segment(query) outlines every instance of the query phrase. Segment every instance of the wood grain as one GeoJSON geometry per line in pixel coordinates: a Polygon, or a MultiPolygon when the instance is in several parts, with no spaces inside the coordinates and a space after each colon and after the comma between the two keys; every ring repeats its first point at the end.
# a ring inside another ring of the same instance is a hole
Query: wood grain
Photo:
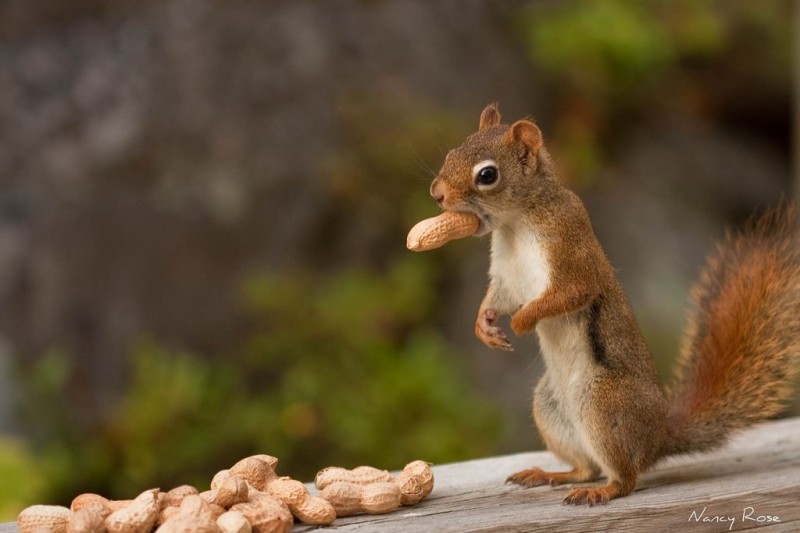
{"type": "MultiPolygon", "coordinates": [[[[526,531],[573,532],[598,531],[678,531],[705,532],[757,530],[768,532],[800,531],[800,417],[760,425],[737,436],[728,447],[715,453],[667,460],[640,478],[636,493],[595,508],[562,506],[561,501],[571,486],[525,489],[504,484],[504,480],[511,473],[532,466],[562,470],[565,466],[547,452],[524,453],[438,466],[434,467],[436,485],[430,497],[418,505],[381,516],[359,516],[340,519],[325,532],[397,532],[420,531],[451,532],[526,531]],[[751,519],[760,516],[777,516],[781,522],[761,523],[751,519]],[[703,522],[700,516],[704,518],[724,521],[703,522]],[[751,520],[743,520],[743,514],[750,513],[751,520]],[[727,517],[734,517],[732,528],[727,517]],[[700,521],[692,520],[693,511],[700,521]]],[[[17,533],[14,524],[1,524],[0,533],[17,533]]],[[[317,528],[299,525],[293,531],[306,532],[317,528]]]]}

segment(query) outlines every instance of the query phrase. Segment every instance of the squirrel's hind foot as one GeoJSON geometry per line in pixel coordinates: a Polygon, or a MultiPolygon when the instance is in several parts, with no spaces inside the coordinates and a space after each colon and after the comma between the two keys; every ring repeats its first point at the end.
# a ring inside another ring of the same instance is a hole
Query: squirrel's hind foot
{"type": "Polygon", "coordinates": [[[506,483],[512,483],[526,487],[533,487],[545,485],[549,485],[554,486],[567,483],[592,481],[595,477],[593,474],[579,469],[574,469],[568,472],[547,472],[539,468],[535,467],[512,474],[507,478],[506,483]]]}
{"type": "Polygon", "coordinates": [[[627,494],[631,491],[624,491],[621,485],[616,482],[609,482],[608,484],[597,487],[579,487],[572,490],[562,502],[565,505],[581,505],[585,504],[591,507],[597,504],[605,504],[609,501],[627,494]]]}

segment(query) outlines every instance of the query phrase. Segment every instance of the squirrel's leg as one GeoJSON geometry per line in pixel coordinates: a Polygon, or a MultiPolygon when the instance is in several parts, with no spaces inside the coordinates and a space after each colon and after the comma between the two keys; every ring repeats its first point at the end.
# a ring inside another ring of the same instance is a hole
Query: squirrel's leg
{"type": "Polygon", "coordinates": [[[601,378],[595,380],[586,392],[586,401],[581,420],[582,428],[592,448],[592,456],[609,479],[605,485],[594,487],[579,487],[572,490],[564,500],[564,504],[604,504],[610,500],[627,495],[634,490],[638,474],[652,464],[657,458],[657,451],[663,438],[666,412],[663,397],[656,383],[637,377],[621,378],[617,376],[608,380],[601,378]],[[608,395],[609,386],[613,386],[617,395],[608,395]]]}
{"type": "Polygon", "coordinates": [[[558,402],[553,395],[546,374],[537,386],[534,394],[533,413],[540,433],[548,449],[557,456],[574,467],[569,472],[548,472],[536,467],[518,472],[508,477],[507,481],[527,487],[543,485],[554,485],[577,482],[586,482],[596,480],[601,470],[580,446],[580,439],[571,422],[564,417],[558,402]]]}

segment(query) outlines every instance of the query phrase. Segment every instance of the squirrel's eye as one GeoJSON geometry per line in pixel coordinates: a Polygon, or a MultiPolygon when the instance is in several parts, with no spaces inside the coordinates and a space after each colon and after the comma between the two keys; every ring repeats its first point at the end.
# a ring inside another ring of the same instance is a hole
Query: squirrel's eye
{"type": "Polygon", "coordinates": [[[498,176],[498,172],[496,167],[492,166],[486,166],[479,170],[475,177],[475,180],[478,185],[490,185],[494,184],[497,180],[498,176]]]}

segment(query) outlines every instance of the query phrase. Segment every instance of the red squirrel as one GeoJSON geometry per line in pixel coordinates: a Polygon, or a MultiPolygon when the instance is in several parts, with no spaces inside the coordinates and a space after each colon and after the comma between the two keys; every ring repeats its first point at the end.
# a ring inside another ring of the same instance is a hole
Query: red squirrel
{"type": "Polygon", "coordinates": [[[800,231],[795,210],[786,204],[753,221],[745,231],[727,237],[710,256],[692,293],[692,304],[674,383],[667,391],[659,382],[656,369],[615,272],[597,239],[582,201],[560,182],[538,127],[530,119],[503,125],[497,105],[492,103],[481,112],[478,131],[448,153],[429,193],[445,211],[473,213],[481,220],[476,235],[491,234],[490,281],[475,324],[475,335],[490,348],[513,350],[507,335],[495,324],[499,315],[511,314],[511,329],[517,336],[538,333],[545,370],[534,391],[533,416],[547,448],[573,468],[567,472],[548,472],[535,467],[512,474],[507,480],[526,487],[595,481],[602,473],[608,477],[605,485],[573,488],[563,503],[597,505],[633,492],[639,474],[666,456],[710,450],[724,444],[733,431],[777,414],[792,394],[792,383],[800,358],[800,231]]]}

